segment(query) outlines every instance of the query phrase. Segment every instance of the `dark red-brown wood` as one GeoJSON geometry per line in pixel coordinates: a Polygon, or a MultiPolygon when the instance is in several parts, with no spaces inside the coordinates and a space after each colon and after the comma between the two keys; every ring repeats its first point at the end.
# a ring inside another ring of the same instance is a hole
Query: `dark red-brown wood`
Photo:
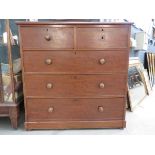
{"type": "Polygon", "coordinates": [[[24,62],[25,72],[30,72],[35,73],[39,72],[44,73],[61,74],[64,73],[64,74],[68,73],[77,74],[81,73],[85,74],[92,73],[99,73],[101,74],[107,72],[113,72],[117,73],[118,72],[122,72],[127,73],[126,68],[126,62],[128,61],[127,52],[126,50],[122,51],[72,51],[39,51],[41,52],[35,51],[27,51],[23,53],[24,57],[24,62]],[[101,63],[101,59],[102,60],[104,59],[105,63],[101,63]],[[50,63],[45,62],[48,60],[50,63]],[[123,57],[124,59],[121,58],[123,57]]]}
{"type": "Polygon", "coordinates": [[[25,122],[25,128],[26,130],[39,129],[88,129],[92,128],[96,129],[101,128],[125,128],[126,126],[126,122],[123,120],[110,120],[108,121],[51,121],[41,122],[37,121],[31,122],[25,122]]]}
{"type": "Polygon", "coordinates": [[[63,98],[68,97],[82,97],[101,98],[107,96],[124,96],[126,95],[125,91],[126,83],[126,77],[124,74],[94,75],[43,75],[32,75],[28,74],[26,75],[25,76],[25,80],[26,96],[49,97],[52,98],[59,97],[63,98]],[[49,84],[53,85],[52,86],[51,88],[47,88],[48,83],[49,84]],[[102,83],[104,84],[103,89],[102,87],[102,83]]]}
{"type": "Polygon", "coordinates": [[[21,28],[22,42],[22,47],[25,48],[49,48],[53,49],[55,48],[62,49],[64,48],[73,49],[74,44],[73,35],[74,30],[73,28],[55,27],[50,27],[44,26],[46,27],[27,27],[21,28]]]}
{"type": "Polygon", "coordinates": [[[18,24],[20,29],[21,47],[21,51],[23,71],[25,102],[25,127],[27,130],[36,129],[59,129],[82,128],[125,128],[125,106],[127,87],[127,78],[128,60],[130,40],[130,27],[131,23],[113,23],[63,22],[49,22],[44,23],[38,22],[20,22],[18,24]]]}
{"type": "Polygon", "coordinates": [[[11,122],[12,127],[16,129],[18,127],[19,113],[19,108],[20,108],[18,103],[0,103],[0,117],[9,117],[11,122]]]}
{"type": "Polygon", "coordinates": [[[77,48],[80,49],[87,49],[85,48],[93,49],[97,49],[114,48],[127,48],[128,46],[128,27],[113,27],[107,28],[103,26],[104,27],[95,28],[90,27],[92,28],[87,27],[81,28],[77,28],[77,48]]]}
{"type": "Polygon", "coordinates": [[[50,120],[53,121],[59,120],[63,121],[67,120],[69,121],[74,120],[81,121],[102,120],[121,120],[123,117],[123,110],[124,98],[119,98],[115,99],[27,99],[27,105],[26,103],[27,108],[27,112],[28,116],[27,117],[27,121],[40,121],[45,122],[50,120]],[[99,109],[103,108],[103,110],[99,109]]]}

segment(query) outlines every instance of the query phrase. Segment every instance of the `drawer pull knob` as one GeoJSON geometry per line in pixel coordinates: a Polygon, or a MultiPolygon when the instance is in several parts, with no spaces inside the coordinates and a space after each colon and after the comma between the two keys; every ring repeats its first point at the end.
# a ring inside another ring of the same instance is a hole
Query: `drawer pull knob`
{"type": "Polygon", "coordinates": [[[54,111],[54,108],[53,107],[49,107],[48,110],[49,114],[50,113],[54,111]]]}
{"type": "Polygon", "coordinates": [[[99,112],[103,112],[104,110],[103,106],[98,106],[98,110],[99,112]]]}
{"type": "Polygon", "coordinates": [[[103,40],[106,38],[103,36],[100,38],[103,40]]]}
{"type": "Polygon", "coordinates": [[[50,41],[51,40],[51,36],[50,35],[46,35],[45,38],[45,40],[50,41]]]}
{"type": "Polygon", "coordinates": [[[47,59],[46,58],[45,63],[48,65],[52,64],[52,60],[51,59],[47,59]]]}
{"type": "Polygon", "coordinates": [[[104,83],[100,83],[99,86],[102,90],[105,86],[104,83]]]}
{"type": "Polygon", "coordinates": [[[49,83],[46,85],[47,89],[51,89],[53,86],[53,84],[51,83],[49,83]]]}
{"type": "Polygon", "coordinates": [[[99,61],[101,65],[105,64],[106,62],[104,58],[102,59],[99,60],[99,61]]]}

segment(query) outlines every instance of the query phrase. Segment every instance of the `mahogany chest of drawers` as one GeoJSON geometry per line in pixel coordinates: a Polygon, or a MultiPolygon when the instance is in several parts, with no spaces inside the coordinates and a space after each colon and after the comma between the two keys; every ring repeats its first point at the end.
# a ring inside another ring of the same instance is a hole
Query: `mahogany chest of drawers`
{"type": "Polygon", "coordinates": [[[32,129],[58,129],[81,128],[125,128],[125,108],[127,88],[128,59],[129,55],[129,48],[130,44],[129,40],[130,36],[130,23],[116,23],[68,22],[49,22],[51,23],[39,22],[35,23],[31,22],[22,22],[18,23],[19,27],[21,48],[21,53],[23,68],[24,94],[25,94],[25,128],[29,130],[32,129]]]}

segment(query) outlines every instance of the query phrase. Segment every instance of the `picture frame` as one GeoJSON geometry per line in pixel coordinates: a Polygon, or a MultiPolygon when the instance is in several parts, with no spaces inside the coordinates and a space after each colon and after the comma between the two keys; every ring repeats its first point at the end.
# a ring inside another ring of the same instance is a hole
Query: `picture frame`
{"type": "Polygon", "coordinates": [[[151,85],[148,74],[147,69],[144,69],[142,73],[142,77],[145,82],[144,81],[146,92],[149,96],[152,90],[151,85]]]}
{"type": "Polygon", "coordinates": [[[145,55],[145,68],[147,68],[150,82],[151,86],[151,90],[152,89],[154,84],[155,84],[155,55],[154,54],[150,52],[146,52],[145,55]]]}
{"type": "MultiPolygon", "coordinates": [[[[153,53],[151,53],[152,63],[152,67],[153,79],[153,85],[155,84],[155,54],[153,53]]],[[[153,86],[152,86],[152,87],[153,87],[153,86]]]]}
{"type": "Polygon", "coordinates": [[[135,59],[130,59],[129,63],[128,76],[128,96],[127,94],[128,100],[128,106],[130,110],[130,111],[134,111],[134,110],[138,105],[146,96],[147,95],[146,86],[145,86],[146,84],[144,79],[144,75],[143,77],[142,75],[144,68],[142,64],[138,59],[134,58],[135,59]]]}

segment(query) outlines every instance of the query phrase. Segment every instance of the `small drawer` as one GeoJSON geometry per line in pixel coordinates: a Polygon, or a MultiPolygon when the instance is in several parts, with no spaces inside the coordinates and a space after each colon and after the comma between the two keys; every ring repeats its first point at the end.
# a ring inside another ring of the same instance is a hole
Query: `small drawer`
{"type": "Polygon", "coordinates": [[[102,26],[104,27],[81,27],[77,28],[77,48],[80,49],[99,49],[116,48],[128,48],[129,46],[129,36],[128,31],[129,33],[128,27],[106,27],[102,26]]]}
{"type": "Polygon", "coordinates": [[[69,121],[70,120],[78,120],[83,121],[88,120],[92,121],[93,120],[119,120],[124,119],[124,105],[125,103],[124,98],[116,98],[112,99],[27,99],[26,106],[27,112],[26,117],[27,121],[44,121],[65,120],[69,121]]]}
{"type": "Polygon", "coordinates": [[[128,64],[127,66],[128,58],[128,52],[126,51],[75,51],[77,52],[71,51],[46,51],[38,52],[26,51],[28,52],[24,52],[24,71],[27,72],[39,72],[46,73],[44,72],[55,73],[76,73],[80,74],[81,73],[85,74],[92,73],[98,73],[113,72],[111,73],[118,72],[126,72],[127,74],[127,70],[128,64]]]}
{"type": "Polygon", "coordinates": [[[74,97],[82,97],[101,98],[107,96],[125,96],[126,94],[126,85],[127,81],[126,79],[127,75],[125,74],[117,74],[97,75],[39,75],[25,74],[25,96],[45,97],[58,98],[63,97],[61,98],[74,97]]]}
{"type": "Polygon", "coordinates": [[[72,27],[49,27],[46,26],[42,27],[21,27],[21,33],[22,45],[23,49],[73,49],[74,45],[74,32],[72,27]]]}

